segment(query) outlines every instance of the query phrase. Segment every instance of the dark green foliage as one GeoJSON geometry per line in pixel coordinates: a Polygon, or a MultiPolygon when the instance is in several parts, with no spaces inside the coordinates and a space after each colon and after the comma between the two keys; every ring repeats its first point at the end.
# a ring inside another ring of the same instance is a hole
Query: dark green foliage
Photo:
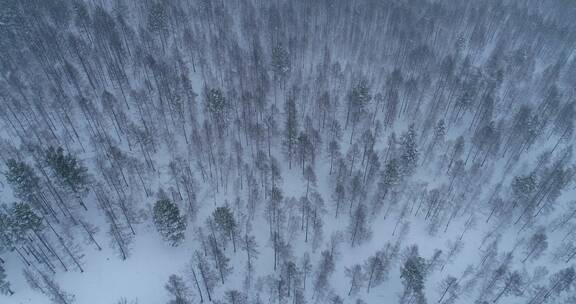
{"type": "Polygon", "coordinates": [[[226,206],[222,206],[224,207],[219,207],[213,212],[213,216],[216,223],[219,228],[223,231],[227,233],[232,233],[236,226],[236,224],[232,210],[228,207],[226,206]]]}
{"type": "Polygon", "coordinates": [[[227,123],[226,111],[228,106],[227,101],[220,89],[210,89],[206,91],[206,109],[212,118],[213,121],[217,127],[218,133],[221,137],[222,135],[227,123]]]}
{"type": "Polygon", "coordinates": [[[168,24],[166,7],[163,3],[158,2],[151,5],[148,15],[148,29],[152,32],[161,32],[167,30],[168,24]]]}
{"type": "Polygon", "coordinates": [[[274,74],[277,79],[283,79],[287,76],[290,71],[290,58],[288,53],[282,46],[277,46],[272,49],[272,67],[274,74]]]}
{"type": "Polygon", "coordinates": [[[35,194],[39,187],[39,179],[31,166],[23,162],[12,159],[8,159],[7,164],[8,170],[5,174],[6,179],[13,189],[16,197],[24,201],[32,203],[36,200],[35,194]]]}
{"type": "Polygon", "coordinates": [[[11,207],[9,211],[11,220],[11,227],[17,236],[24,237],[27,231],[39,231],[42,220],[39,216],[34,213],[29,205],[25,203],[16,203],[11,207]]]}
{"type": "Polygon", "coordinates": [[[41,226],[42,221],[40,217],[34,213],[29,205],[25,203],[16,203],[9,208],[3,205],[0,209],[0,253],[3,250],[11,250],[15,245],[24,240],[28,231],[39,231],[41,226]]]}
{"type": "Polygon", "coordinates": [[[348,95],[348,111],[346,124],[351,117],[353,124],[356,124],[359,120],[365,108],[371,100],[372,98],[369,91],[368,82],[366,79],[360,79],[351,89],[348,95]]]}
{"type": "Polygon", "coordinates": [[[161,199],[156,202],[153,209],[153,219],[158,231],[166,241],[170,243],[171,246],[178,246],[183,241],[185,236],[184,233],[186,229],[186,222],[183,216],[181,216],[178,206],[174,203],[167,199],[161,199]]]}
{"type": "Polygon", "coordinates": [[[401,269],[401,278],[405,289],[403,299],[407,296],[416,298],[417,303],[425,303],[424,292],[424,281],[425,269],[426,265],[424,259],[416,255],[413,255],[408,258],[401,269]]]}
{"type": "Polygon", "coordinates": [[[218,207],[213,213],[213,217],[218,229],[223,237],[224,240],[230,239],[232,241],[233,245],[234,252],[236,252],[236,228],[237,224],[234,218],[234,214],[230,208],[226,206],[222,207],[218,207]]]}
{"type": "Polygon", "coordinates": [[[11,295],[14,293],[10,288],[10,284],[7,280],[6,277],[5,270],[2,264],[0,264],[0,293],[3,294],[7,295],[11,295]]]}
{"type": "Polygon", "coordinates": [[[221,90],[217,89],[210,89],[206,94],[206,107],[209,113],[214,116],[218,117],[222,115],[226,109],[226,99],[222,94],[221,90]]]}
{"type": "Polygon", "coordinates": [[[80,163],[75,156],[69,154],[65,154],[61,147],[56,148],[52,147],[47,149],[45,156],[45,162],[52,170],[54,174],[60,183],[74,193],[82,196],[86,195],[88,191],[89,179],[87,168],[80,163]]]}
{"type": "Polygon", "coordinates": [[[386,163],[384,170],[381,176],[380,183],[380,187],[387,193],[390,188],[399,183],[401,177],[400,170],[397,159],[392,159],[386,163]]]}
{"type": "Polygon", "coordinates": [[[14,241],[13,236],[13,232],[8,214],[0,207],[0,254],[4,251],[12,248],[14,241]]]}
{"type": "Polygon", "coordinates": [[[411,125],[406,133],[403,134],[401,138],[401,152],[400,156],[401,168],[403,173],[409,175],[413,173],[416,168],[418,162],[419,154],[417,147],[416,137],[416,133],[414,125],[411,125]]]}
{"type": "Polygon", "coordinates": [[[293,96],[289,96],[285,104],[284,109],[286,116],[284,135],[284,141],[283,143],[286,150],[285,151],[288,158],[290,169],[291,167],[292,160],[296,152],[296,147],[298,143],[298,123],[297,116],[296,103],[293,96]]]}

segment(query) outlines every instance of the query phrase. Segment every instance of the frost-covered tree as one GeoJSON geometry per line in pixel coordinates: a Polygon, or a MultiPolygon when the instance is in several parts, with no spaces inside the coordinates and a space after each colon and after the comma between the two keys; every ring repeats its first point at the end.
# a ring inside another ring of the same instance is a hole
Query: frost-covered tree
{"type": "Polygon", "coordinates": [[[189,291],[187,286],[186,286],[182,277],[173,274],[169,277],[168,281],[165,286],[165,289],[170,293],[173,298],[167,304],[186,304],[190,303],[188,297],[189,291]]]}
{"type": "Polygon", "coordinates": [[[51,277],[45,274],[40,273],[42,280],[43,284],[43,288],[46,292],[46,293],[51,299],[53,303],[58,304],[71,304],[75,302],[75,297],[72,295],[62,290],[56,281],[51,277]]]}
{"type": "Polygon", "coordinates": [[[367,79],[362,79],[352,86],[352,87],[348,93],[347,99],[348,105],[346,117],[346,122],[345,126],[347,127],[350,120],[352,124],[352,128],[350,138],[350,143],[352,143],[355,131],[357,126],[361,119],[364,114],[365,110],[372,98],[369,87],[367,79]]]}
{"type": "Polygon", "coordinates": [[[303,290],[306,290],[306,282],[312,270],[311,258],[308,252],[305,252],[301,259],[300,266],[301,271],[302,275],[302,280],[303,290]]]}
{"type": "Polygon", "coordinates": [[[10,218],[9,224],[13,234],[19,240],[25,240],[27,232],[38,232],[40,229],[42,223],[42,219],[34,212],[28,204],[24,203],[15,203],[8,211],[10,218]]]}
{"type": "Polygon", "coordinates": [[[292,165],[292,161],[296,154],[298,142],[299,135],[298,128],[298,123],[296,105],[295,97],[289,96],[286,100],[284,107],[284,110],[286,114],[286,118],[284,130],[284,139],[283,143],[285,150],[284,150],[288,160],[290,170],[292,165]]]}
{"type": "Polygon", "coordinates": [[[46,151],[44,160],[46,165],[50,168],[54,176],[62,187],[80,198],[80,203],[86,210],[86,207],[81,199],[86,196],[89,190],[90,177],[89,177],[87,168],[72,154],[64,154],[64,151],[62,147],[55,148],[50,146],[46,151]]]}
{"type": "Polygon", "coordinates": [[[404,287],[404,291],[401,297],[401,303],[409,303],[413,301],[420,304],[426,303],[426,300],[424,292],[425,266],[425,262],[423,258],[419,257],[416,252],[416,255],[409,256],[401,268],[401,273],[400,277],[404,287]]]}
{"type": "Polygon", "coordinates": [[[344,304],[344,300],[338,295],[334,295],[334,297],[333,295],[328,303],[333,304],[344,304]]]}
{"type": "Polygon", "coordinates": [[[425,152],[423,159],[424,164],[432,155],[431,155],[439,144],[441,144],[444,140],[446,133],[446,128],[444,120],[439,120],[434,129],[434,133],[432,138],[425,152]]]}
{"type": "Polygon", "coordinates": [[[330,162],[330,169],[329,173],[331,176],[332,172],[335,159],[339,158],[341,156],[340,145],[338,141],[334,139],[328,143],[328,148],[327,146],[330,162]]]}
{"type": "Polygon", "coordinates": [[[459,286],[458,279],[454,277],[450,276],[447,277],[447,278],[442,281],[440,285],[441,295],[440,300],[439,298],[438,303],[446,304],[453,303],[458,297],[459,286]]]}
{"type": "Polygon", "coordinates": [[[309,135],[301,131],[297,139],[296,154],[300,161],[303,175],[306,175],[305,168],[306,168],[306,164],[313,163],[315,158],[313,142],[310,139],[309,135]]]}
{"type": "Polygon", "coordinates": [[[506,277],[504,281],[504,285],[502,289],[494,299],[492,303],[496,303],[502,296],[511,295],[519,296],[523,294],[523,284],[522,275],[518,271],[514,271],[509,273],[506,277]]]}
{"type": "Polygon", "coordinates": [[[228,105],[227,100],[224,96],[221,90],[212,88],[213,89],[207,89],[206,96],[206,108],[207,112],[211,117],[215,126],[217,126],[218,133],[221,137],[225,133],[223,133],[227,126],[227,109],[228,105]]]}
{"type": "Polygon", "coordinates": [[[208,218],[207,222],[211,232],[211,236],[209,242],[210,256],[215,267],[218,272],[221,283],[224,284],[226,277],[231,274],[233,269],[230,263],[230,259],[228,258],[218,242],[218,241],[215,235],[215,225],[212,219],[208,218]]]}
{"type": "Polygon", "coordinates": [[[348,292],[348,296],[358,293],[364,283],[366,276],[365,278],[365,273],[363,272],[361,264],[357,264],[345,269],[345,274],[350,280],[350,288],[348,292]]]}
{"type": "Polygon", "coordinates": [[[218,281],[218,276],[206,259],[203,254],[196,250],[194,253],[191,264],[192,270],[195,265],[198,270],[199,274],[198,273],[199,278],[195,278],[195,284],[196,282],[199,292],[201,289],[198,285],[202,285],[207,294],[208,300],[212,302],[212,297],[213,291],[218,281]],[[200,280],[203,283],[199,284],[200,280]]]}
{"type": "Polygon", "coordinates": [[[364,204],[359,204],[358,206],[352,214],[350,220],[348,227],[348,233],[350,237],[351,246],[353,247],[369,239],[372,233],[370,229],[368,221],[366,208],[364,204]]]}
{"type": "Polygon", "coordinates": [[[38,192],[42,190],[40,187],[40,180],[33,168],[24,162],[11,159],[9,159],[6,164],[8,169],[5,174],[6,180],[13,188],[15,196],[23,201],[35,204],[39,204],[38,192]]]}
{"type": "Polygon", "coordinates": [[[165,49],[167,43],[165,35],[168,30],[169,22],[167,14],[166,6],[161,2],[157,2],[151,4],[148,12],[147,21],[147,26],[150,31],[159,35],[162,45],[163,49],[165,49]]]}
{"type": "Polygon", "coordinates": [[[246,294],[240,291],[234,289],[232,290],[227,290],[224,295],[227,304],[246,304],[248,300],[246,294]]]}
{"type": "Polygon", "coordinates": [[[335,264],[334,259],[330,252],[325,250],[321,254],[321,258],[315,274],[314,286],[314,290],[315,294],[322,295],[326,291],[329,286],[329,279],[333,272],[335,268],[335,264]]]}
{"type": "Polygon", "coordinates": [[[7,275],[6,275],[4,266],[1,263],[0,266],[0,293],[7,295],[12,295],[15,293],[11,290],[10,283],[7,279],[7,275]]]}
{"type": "Polygon", "coordinates": [[[185,236],[186,222],[184,218],[180,213],[178,206],[169,199],[160,199],[154,204],[153,211],[153,220],[158,231],[164,239],[166,241],[172,246],[177,246],[184,240],[185,236]]]}
{"type": "Polygon", "coordinates": [[[246,270],[247,273],[245,282],[247,287],[250,288],[253,277],[254,269],[254,261],[257,260],[258,254],[259,256],[258,245],[256,239],[253,235],[249,235],[247,228],[244,235],[240,243],[240,247],[246,252],[247,259],[246,270]]]}
{"type": "Polygon", "coordinates": [[[346,194],[344,185],[342,183],[338,182],[335,187],[334,191],[332,195],[332,198],[336,205],[335,208],[335,218],[337,218],[345,199],[345,194],[346,194]]]}
{"type": "Polygon", "coordinates": [[[290,63],[290,57],[286,49],[280,45],[278,45],[272,49],[272,58],[271,63],[272,69],[274,76],[275,81],[281,83],[283,87],[288,76],[291,68],[290,63]]]}
{"type": "Polygon", "coordinates": [[[7,207],[3,204],[0,208],[0,254],[8,250],[12,250],[16,237],[14,233],[14,230],[11,224],[11,220],[9,215],[7,211],[6,212],[7,207]]]}
{"type": "Polygon", "coordinates": [[[414,172],[418,163],[419,155],[417,144],[415,126],[411,125],[407,131],[401,136],[400,159],[400,166],[402,174],[410,175],[414,172]]]}
{"type": "Polygon", "coordinates": [[[236,233],[237,235],[236,228],[237,224],[232,210],[226,206],[216,208],[212,215],[215,223],[217,227],[227,239],[232,240],[234,252],[236,252],[236,233]]]}
{"type": "Polygon", "coordinates": [[[307,165],[304,171],[304,177],[306,181],[306,195],[307,197],[310,190],[310,186],[315,187],[316,185],[317,178],[313,168],[311,165],[307,165]]]}
{"type": "Polygon", "coordinates": [[[566,291],[570,291],[573,287],[574,283],[576,279],[576,272],[573,266],[562,269],[550,276],[550,281],[547,288],[543,286],[537,290],[537,291],[528,303],[531,304],[540,304],[545,303],[551,299],[557,297],[566,291]]]}
{"type": "Polygon", "coordinates": [[[544,229],[542,228],[532,235],[526,245],[525,251],[526,255],[522,262],[525,262],[530,259],[536,259],[547,249],[548,245],[547,236],[544,229]]]}
{"type": "Polygon", "coordinates": [[[378,202],[377,201],[378,205],[382,204],[387,197],[387,196],[400,181],[401,179],[401,169],[397,160],[395,159],[390,159],[386,164],[383,171],[380,176],[378,193],[379,197],[377,198],[378,202]]]}
{"type": "Polygon", "coordinates": [[[378,286],[384,282],[387,278],[389,271],[390,271],[391,261],[393,254],[390,250],[390,244],[388,244],[385,250],[380,250],[366,260],[363,265],[366,276],[367,284],[366,282],[368,294],[371,288],[378,286]]]}

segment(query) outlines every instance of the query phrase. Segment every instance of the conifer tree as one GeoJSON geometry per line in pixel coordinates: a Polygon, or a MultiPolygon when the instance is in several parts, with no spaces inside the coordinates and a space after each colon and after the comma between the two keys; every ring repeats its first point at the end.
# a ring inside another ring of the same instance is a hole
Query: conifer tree
{"type": "Polygon", "coordinates": [[[5,270],[2,264],[0,264],[0,293],[7,295],[12,295],[15,293],[11,290],[10,286],[10,282],[6,279],[6,275],[5,270]]]}
{"type": "Polygon", "coordinates": [[[289,96],[286,101],[284,108],[286,114],[286,118],[284,132],[284,139],[283,144],[285,148],[285,153],[288,159],[289,164],[289,168],[291,169],[292,161],[296,153],[297,146],[299,137],[298,130],[298,124],[296,106],[295,100],[293,96],[289,96]]]}
{"type": "Polygon", "coordinates": [[[422,304],[426,303],[424,292],[425,260],[416,254],[409,257],[404,264],[401,269],[401,276],[402,282],[404,286],[404,292],[401,299],[403,303],[410,303],[415,300],[417,304],[422,304]]]}
{"type": "Polygon", "coordinates": [[[180,211],[177,205],[168,199],[161,199],[156,202],[153,208],[153,219],[157,229],[164,239],[165,241],[169,242],[171,246],[178,246],[183,241],[185,236],[184,234],[186,227],[186,222],[184,218],[180,213],[180,211]]]}
{"type": "Polygon", "coordinates": [[[290,70],[290,60],[288,52],[281,46],[277,46],[272,49],[272,68],[275,76],[278,81],[283,80],[288,74],[290,70]]]}
{"type": "Polygon", "coordinates": [[[231,240],[233,244],[234,252],[236,252],[236,228],[237,224],[234,218],[233,210],[226,206],[216,208],[212,215],[216,224],[218,228],[225,236],[231,240]]]}
{"type": "Polygon", "coordinates": [[[350,287],[348,292],[348,296],[358,293],[358,292],[362,286],[366,278],[361,266],[362,265],[356,264],[349,268],[346,268],[345,271],[346,276],[350,279],[350,287]]]}
{"type": "Polygon", "coordinates": [[[40,189],[39,178],[36,174],[31,166],[23,162],[12,159],[7,160],[8,169],[5,175],[8,182],[13,188],[16,197],[26,202],[32,203],[36,203],[37,197],[37,193],[40,189]]]}
{"type": "Polygon", "coordinates": [[[37,232],[40,228],[42,220],[39,216],[34,213],[29,205],[25,203],[16,203],[10,208],[9,213],[11,220],[10,224],[13,231],[16,237],[22,238],[26,238],[26,232],[31,231],[35,231],[37,232]]]}
{"type": "Polygon", "coordinates": [[[350,120],[352,124],[352,129],[350,137],[350,144],[352,143],[356,127],[364,113],[366,107],[372,98],[369,91],[368,82],[366,79],[362,79],[353,86],[348,94],[348,108],[346,118],[346,123],[345,127],[347,127],[350,120]]]}
{"type": "Polygon", "coordinates": [[[348,232],[350,236],[351,246],[353,247],[359,244],[364,241],[368,240],[372,234],[369,226],[367,220],[367,213],[366,208],[364,204],[359,204],[358,206],[352,214],[350,220],[348,227],[348,232]]]}
{"type": "Polygon", "coordinates": [[[15,236],[10,217],[7,211],[7,207],[3,204],[0,208],[0,253],[8,250],[12,250],[15,242],[15,236]]]}
{"type": "Polygon", "coordinates": [[[227,125],[227,119],[226,115],[227,105],[227,100],[224,96],[221,90],[212,88],[207,90],[206,95],[206,107],[207,111],[210,115],[215,125],[218,126],[218,133],[221,137],[224,133],[223,132],[227,125]]]}
{"type": "Polygon", "coordinates": [[[401,140],[400,163],[402,172],[407,175],[411,175],[414,171],[418,163],[419,153],[417,148],[416,133],[414,125],[411,125],[407,131],[402,135],[401,140]]]}
{"type": "Polygon", "coordinates": [[[189,291],[187,286],[186,286],[182,277],[172,274],[174,275],[170,275],[168,282],[165,286],[165,288],[174,298],[167,303],[169,304],[189,304],[190,302],[188,298],[189,291]]]}
{"type": "MultiPolygon", "coordinates": [[[[80,199],[86,196],[89,190],[89,177],[87,168],[73,155],[69,154],[64,154],[62,147],[55,148],[50,146],[45,153],[45,162],[52,171],[57,180],[62,187],[80,198],[80,199]]],[[[80,200],[80,204],[87,210],[86,206],[80,200]]]]}

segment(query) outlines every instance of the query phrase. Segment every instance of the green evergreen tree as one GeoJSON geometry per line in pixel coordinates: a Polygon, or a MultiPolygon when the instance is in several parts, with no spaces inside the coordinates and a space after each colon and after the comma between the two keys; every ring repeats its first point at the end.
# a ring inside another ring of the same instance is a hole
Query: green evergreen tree
{"type": "Polygon", "coordinates": [[[16,197],[26,202],[35,203],[37,199],[36,194],[40,186],[38,177],[31,166],[23,162],[10,159],[7,162],[8,169],[5,175],[7,182],[12,186],[15,197],[16,197]]]}
{"type": "Polygon", "coordinates": [[[218,207],[213,213],[214,220],[219,230],[227,237],[233,242],[234,252],[236,252],[235,235],[235,230],[237,225],[232,211],[229,207],[225,206],[221,207],[218,207]]]}
{"type": "Polygon", "coordinates": [[[403,174],[409,175],[413,173],[417,165],[419,156],[419,152],[417,148],[416,137],[416,132],[413,123],[409,128],[407,132],[402,135],[401,140],[401,153],[400,158],[402,170],[403,174]]]}
{"type": "Polygon", "coordinates": [[[13,250],[15,245],[25,240],[27,231],[39,231],[41,226],[42,220],[37,214],[35,214],[29,205],[25,203],[16,203],[9,208],[5,205],[0,208],[0,252],[7,250],[13,250]]]}
{"type": "MultiPolygon", "coordinates": [[[[47,149],[45,156],[45,162],[52,171],[54,175],[62,187],[70,191],[81,198],[86,196],[88,192],[89,180],[88,169],[73,155],[69,154],[65,154],[61,147],[56,148],[51,147],[47,149]]],[[[82,204],[84,208],[87,208],[82,204]]]]}
{"type": "Polygon", "coordinates": [[[287,156],[289,163],[289,168],[291,169],[292,160],[295,155],[299,137],[298,130],[298,125],[296,105],[295,99],[292,96],[287,99],[284,108],[286,115],[286,119],[284,133],[284,142],[285,152],[287,156]]]}
{"type": "Polygon", "coordinates": [[[406,261],[401,269],[401,279],[405,289],[402,298],[405,302],[407,299],[409,303],[413,303],[411,299],[415,299],[418,304],[426,303],[424,295],[424,281],[425,269],[426,265],[425,260],[417,255],[411,255],[406,261]]]}
{"type": "MultiPolygon", "coordinates": [[[[286,49],[281,46],[277,46],[272,49],[272,62],[271,64],[275,82],[280,83],[283,89],[285,88],[286,80],[290,71],[290,57],[286,49]]],[[[276,90],[276,86],[274,86],[274,103],[276,106],[277,95],[276,90]]]]}
{"type": "Polygon", "coordinates": [[[158,3],[153,3],[150,7],[148,14],[147,22],[147,26],[150,32],[154,33],[160,36],[161,43],[164,51],[167,43],[165,36],[168,29],[168,15],[166,10],[166,6],[160,2],[156,2],[158,3]]]}
{"type": "Polygon", "coordinates": [[[7,250],[12,250],[15,240],[10,218],[6,210],[6,206],[1,206],[0,209],[0,253],[1,253],[7,250]]]}
{"type": "Polygon", "coordinates": [[[40,230],[42,219],[36,214],[33,211],[29,205],[25,203],[16,203],[10,208],[9,212],[11,229],[13,230],[14,235],[18,238],[25,238],[27,231],[36,231],[40,230]]]}
{"type": "Polygon", "coordinates": [[[178,206],[174,203],[167,199],[161,199],[156,202],[153,208],[153,219],[157,229],[164,239],[169,242],[171,246],[178,246],[183,241],[185,236],[184,233],[186,229],[186,222],[184,218],[180,213],[178,206]]]}
{"type": "Polygon", "coordinates": [[[362,79],[355,84],[351,89],[348,95],[348,108],[346,120],[346,127],[351,117],[353,125],[354,125],[358,122],[367,104],[371,101],[372,97],[369,92],[368,83],[366,79],[362,79]]]}
{"type": "Polygon", "coordinates": [[[227,101],[220,89],[207,89],[206,94],[206,109],[212,118],[213,121],[218,128],[219,135],[221,136],[224,134],[223,131],[226,126],[226,117],[227,101]]]}
{"type": "Polygon", "coordinates": [[[283,80],[288,74],[290,70],[290,58],[288,52],[281,46],[277,46],[272,49],[272,68],[275,76],[277,80],[283,80]]]}

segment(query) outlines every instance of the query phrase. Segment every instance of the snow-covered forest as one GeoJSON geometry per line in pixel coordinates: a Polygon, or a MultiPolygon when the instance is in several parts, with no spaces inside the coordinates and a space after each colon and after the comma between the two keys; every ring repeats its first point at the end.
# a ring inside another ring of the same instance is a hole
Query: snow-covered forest
{"type": "Polygon", "coordinates": [[[341,303],[456,304],[576,304],[576,159],[574,155],[576,108],[576,1],[565,0],[0,0],[0,304],[115,304],[265,304],[341,303]]]}

